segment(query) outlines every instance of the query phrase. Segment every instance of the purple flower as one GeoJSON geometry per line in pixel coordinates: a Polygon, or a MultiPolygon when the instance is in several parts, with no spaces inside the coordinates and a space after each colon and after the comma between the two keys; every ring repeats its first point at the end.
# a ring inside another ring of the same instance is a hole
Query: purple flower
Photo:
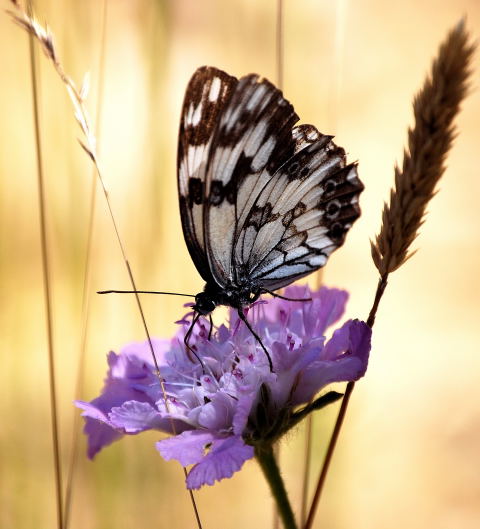
{"type": "Polygon", "coordinates": [[[366,324],[357,320],[346,321],[327,342],[324,331],[342,317],[348,294],[344,291],[323,287],[314,293],[307,286],[286,288],[285,297],[313,299],[308,302],[294,302],[276,298],[258,302],[248,309],[248,318],[272,357],[273,373],[264,352],[234,310],[230,311],[229,326],[221,325],[209,340],[209,324],[201,318],[188,342],[203,362],[203,367],[194,356],[186,354],[183,339],[190,324],[184,319],[176,336],[170,341],[153,341],[161,376],[155,372],[148,343],[128,345],[119,356],[112,352],[108,356],[109,370],[102,394],[89,403],[77,402],[86,420],[85,431],[88,437],[88,454],[91,459],[99,450],[125,434],[136,434],[149,429],[158,429],[173,436],[155,444],[165,460],[176,459],[184,466],[193,465],[187,476],[187,488],[194,489],[230,476],[241,468],[244,462],[254,456],[255,446],[272,443],[310,412],[334,400],[339,395],[332,392],[314,401],[316,394],[330,383],[355,380],[363,376],[367,367],[371,332],[366,324]]]}

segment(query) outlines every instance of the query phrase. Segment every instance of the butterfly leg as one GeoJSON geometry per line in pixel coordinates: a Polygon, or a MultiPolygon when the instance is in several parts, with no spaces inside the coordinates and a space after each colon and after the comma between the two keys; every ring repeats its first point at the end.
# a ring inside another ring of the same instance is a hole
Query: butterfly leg
{"type": "Polygon", "coordinates": [[[239,308],[237,312],[239,317],[245,324],[254,337],[260,345],[262,348],[264,352],[267,357],[271,373],[272,371],[273,373],[273,366],[271,358],[269,353],[258,335],[254,330],[248,321],[243,312],[243,309],[239,308]]]}
{"type": "Polygon", "coordinates": [[[294,298],[288,298],[281,295],[277,294],[274,292],[264,288],[262,288],[261,291],[263,293],[267,293],[271,295],[273,297],[289,301],[302,302],[307,302],[312,301],[312,298],[300,298],[302,299],[294,298]]]}
{"type": "Polygon", "coordinates": [[[208,340],[210,341],[212,336],[213,326],[213,321],[211,313],[209,315],[210,327],[208,336],[208,340]]]}
{"type": "Polygon", "coordinates": [[[205,373],[205,367],[203,362],[195,351],[189,344],[189,340],[195,326],[201,314],[195,313],[195,315],[193,316],[191,324],[184,338],[184,344],[186,349],[186,353],[190,361],[193,363],[194,361],[191,355],[193,354],[198,361],[202,367],[202,368],[205,373]]]}

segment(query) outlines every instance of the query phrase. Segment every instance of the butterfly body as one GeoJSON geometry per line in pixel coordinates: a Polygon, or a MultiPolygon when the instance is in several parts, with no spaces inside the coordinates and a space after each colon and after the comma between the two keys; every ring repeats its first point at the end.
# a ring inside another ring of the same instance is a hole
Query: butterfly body
{"type": "Polygon", "coordinates": [[[201,67],[194,73],[187,88],[180,123],[178,157],[178,186],[182,227],[188,250],[198,271],[206,283],[203,291],[196,296],[193,308],[197,315],[209,315],[219,304],[234,307],[244,321],[243,308],[251,304],[263,293],[278,290],[325,265],[330,254],[343,244],[347,232],[360,214],[358,198],[364,187],[358,177],[356,164],[347,164],[345,151],[310,124],[294,125],[299,119],[292,106],[272,83],[253,74],[238,79],[212,67],[201,67]]]}
{"type": "Polygon", "coordinates": [[[258,299],[262,292],[261,288],[253,283],[248,282],[242,285],[232,283],[221,288],[218,284],[206,283],[202,292],[198,293],[195,297],[195,302],[193,309],[200,314],[205,316],[209,314],[219,305],[223,305],[235,308],[240,310],[249,305],[258,299]]]}

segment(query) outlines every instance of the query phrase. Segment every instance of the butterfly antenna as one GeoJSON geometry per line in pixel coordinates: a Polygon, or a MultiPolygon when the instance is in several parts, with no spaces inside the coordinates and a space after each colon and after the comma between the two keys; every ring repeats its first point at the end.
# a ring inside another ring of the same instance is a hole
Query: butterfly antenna
{"type": "Polygon", "coordinates": [[[189,340],[195,325],[200,317],[200,313],[195,313],[190,326],[184,338],[184,344],[186,349],[186,353],[190,361],[193,363],[194,361],[191,355],[192,353],[198,361],[202,367],[203,372],[205,373],[205,366],[203,362],[196,352],[189,344],[189,340]]]}
{"type": "Polygon", "coordinates": [[[244,314],[242,309],[238,309],[238,313],[239,317],[245,324],[262,348],[268,360],[270,371],[273,372],[273,364],[269,353],[258,335],[254,330],[248,321],[244,314]]]}
{"type": "Polygon", "coordinates": [[[312,298],[300,298],[302,299],[296,298],[291,298],[285,297],[267,289],[263,288],[261,291],[264,293],[268,293],[269,294],[273,297],[289,301],[300,302],[307,302],[312,301],[312,298]]]}
{"type": "Polygon", "coordinates": [[[155,291],[137,290],[104,290],[102,291],[97,291],[97,294],[106,294],[115,293],[140,294],[138,293],[147,294],[159,294],[172,295],[195,298],[195,295],[191,295],[187,294],[170,292],[155,291]]]}

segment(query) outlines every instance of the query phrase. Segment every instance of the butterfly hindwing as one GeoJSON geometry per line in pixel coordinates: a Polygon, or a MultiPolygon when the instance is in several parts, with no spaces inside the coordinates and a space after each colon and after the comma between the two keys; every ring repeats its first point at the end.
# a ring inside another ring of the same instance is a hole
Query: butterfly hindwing
{"type": "Polygon", "coordinates": [[[299,149],[293,157],[279,169],[259,193],[238,237],[235,254],[239,262],[237,266],[245,271],[245,275],[250,280],[269,290],[278,289],[319,268],[325,264],[330,254],[344,242],[345,234],[360,214],[357,197],[364,188],[358,178],[355,164],[346,166],[344,150],[333,143],[331,137],[322,135],[315,129],[311,133],[311,140],[299,137],[299,149]]]}
{"type": "Polygon", "coordinates": [[[205,281],[211,281],[212,277],[206,254],[204,235],[204,210],[206,179],[206,169],[213,136],[225,105],[229,99],[238,81],[224,72],[212,67],[202,67],[197,70],[189,82],[183,104],[180,126],[178,150],[178,185],[181,219],[185,240],[190,254],[199,272],[205,281]]]}

